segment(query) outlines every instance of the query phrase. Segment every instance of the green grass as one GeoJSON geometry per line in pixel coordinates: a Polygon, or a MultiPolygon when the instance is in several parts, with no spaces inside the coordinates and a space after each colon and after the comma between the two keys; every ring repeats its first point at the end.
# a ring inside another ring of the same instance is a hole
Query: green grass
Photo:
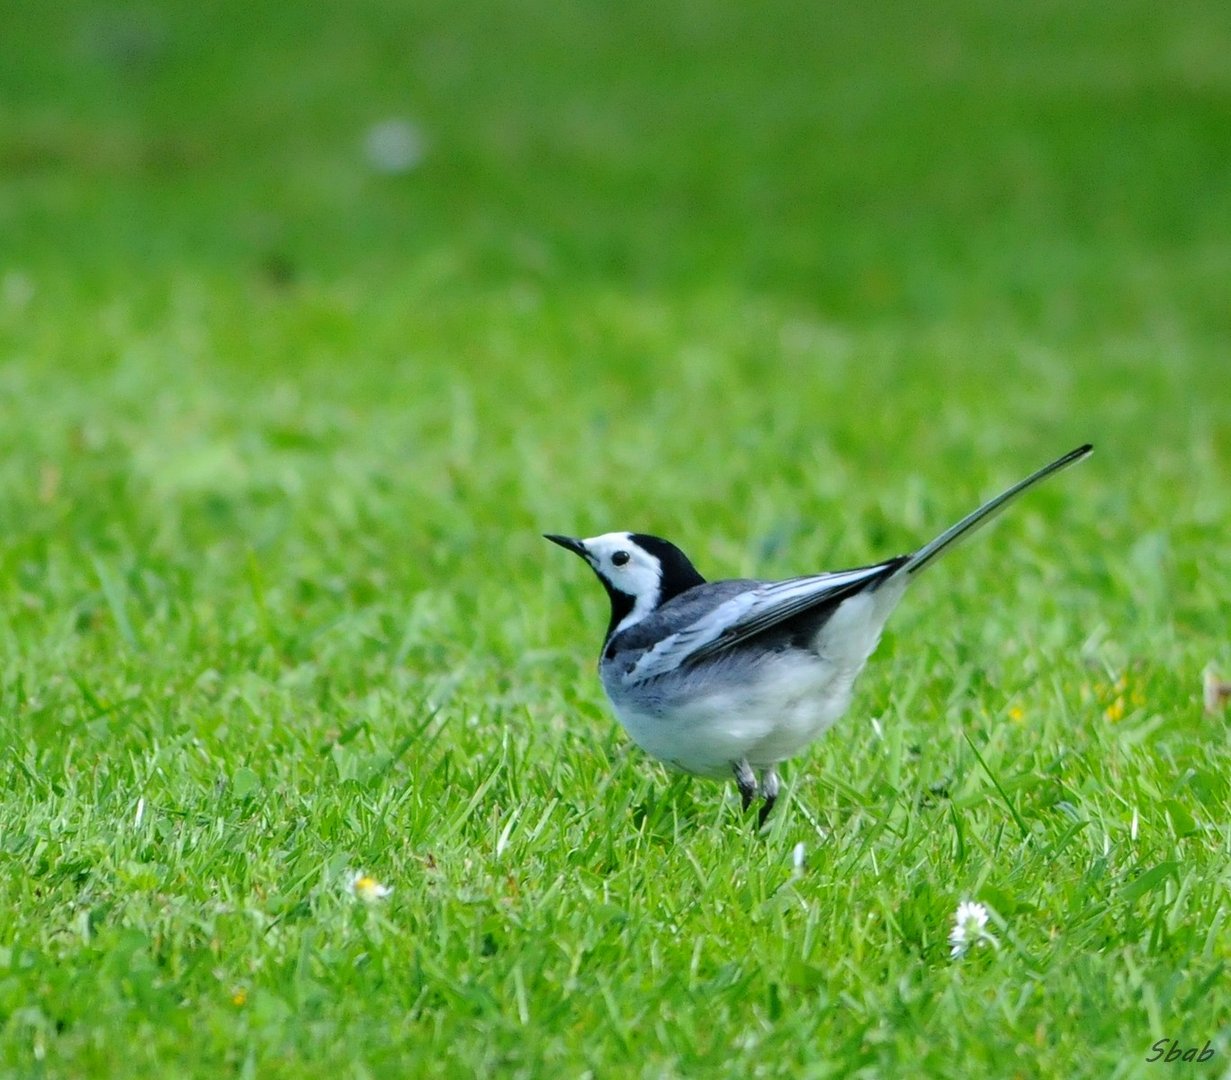
{"type": "Polygon", "coordinates": [[[1231,670],[1228,640],[1231,281],[1231,18],[1219,3],[815,4],[749,4],[295,5],[8,6],[0,45],[0,979],[0,1071],[6,1076],[1148,1076],[1231,1067],[1231,761],[1226,718],[1202,713],[1202,669],[1231,670]],[[779,575],[857,564],[910,549],[1006,483],[1087,438],[1099,451],[928,573],[897,614],[844,723],[786,770],[786,798],[761,836],[725,787],[673,778],[630,748],[606,709],[594,669],[606,604],[591,576],[538,534],[630,527],[675,537],[709,576],[779,575]],[[421,124],[429,150],[412,173],[380,176],[364,163],[363,131],[389,115],[421,124]],[[951,961],[945,936],[961,898],[988,903],[999,944],[951,961]],[[1217,1050],[1203,1067],[1146,1063],[1160,1038],[1217,1050]],[[383,903],[357,902],[346,886],[357,868],[394,887],[383,903]]]}

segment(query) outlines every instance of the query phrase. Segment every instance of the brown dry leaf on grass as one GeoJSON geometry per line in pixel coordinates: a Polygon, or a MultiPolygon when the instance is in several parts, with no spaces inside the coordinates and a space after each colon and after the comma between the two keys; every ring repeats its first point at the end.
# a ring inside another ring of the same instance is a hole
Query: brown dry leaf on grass
{"type": "Polygon", "coordinates": [[[1212,715],[1216,714],[1224,710],[1231,697],[1231,682],[1225,681],[1219,677],[1212,665],[1205,668],[1203,680],[1203,698],[1206,713],[1212,715]]]}

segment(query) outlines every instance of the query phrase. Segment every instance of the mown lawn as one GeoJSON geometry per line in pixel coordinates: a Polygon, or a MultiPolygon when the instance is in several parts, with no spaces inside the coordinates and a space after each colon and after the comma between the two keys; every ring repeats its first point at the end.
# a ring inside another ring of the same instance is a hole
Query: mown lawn
{"type": "Polygon", "coordinates": [[[3,1076],[1142,1077],[1231,1070],[1231,757],[1226,716],[1202,709],[1206,666],[1230,677],[1231,517],[1231,13],[1221,3],[851,4],[349,4],[66,3],[6,7],[0,43],[0,1064],[3,1076]],[[538,534],[630,528],[674,537],[710,576],[777,576],[859,564],[910,549],[1003,485],[1086,439],[1098,450],[930,572],[901,607],[843,725],[785,771],[786,795],[764,835],[740,812],[733,788],[673,778],[629,747],[604,705],[594,668],[606,602],[588,573],[538,534]],[[374,168],[364,134],[390,117],[418,130],[422,158],[400,173],[374,168]],[[959,900],[986,903],[997,943],[952,960],[946,935],[959,900]],[[1214,1052],[1202,1065],[1147,1061],[1162,1038],[1214,1052]],[[394,891],[368,903],[349,888],[360,869],[394,891]]]}

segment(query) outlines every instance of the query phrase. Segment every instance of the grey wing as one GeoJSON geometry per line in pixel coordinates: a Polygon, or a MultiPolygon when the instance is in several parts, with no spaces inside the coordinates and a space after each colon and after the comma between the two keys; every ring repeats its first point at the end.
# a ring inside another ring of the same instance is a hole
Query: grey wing
{"type": "Polygon", "coordinates": [[[644,653],[624,678],[624,683],[638,683],[659,677],[681,667],[713,656],[807,611],[839,601],[886,578],[902,563],[900,558],[874,566],[773,582],[750,588],[727,600],[680,630],[664,638],[644,653]]]}

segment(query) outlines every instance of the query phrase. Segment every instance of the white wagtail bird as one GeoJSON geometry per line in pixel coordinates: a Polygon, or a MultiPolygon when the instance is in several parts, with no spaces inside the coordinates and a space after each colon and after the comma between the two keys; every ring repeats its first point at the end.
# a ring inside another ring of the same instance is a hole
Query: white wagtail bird
{"type": "Polygon", "coordinates": [[[913,553],[865,567],[775,581],[737,580],[707,582],[678,548],[660,537],[617,531],[582,540],[553,534],[545,538],[585,558],[600,579],[611,600],[611,615],[599,663],[601,681],[619,719],[634,741],[651,755],[684,772],[712,778],[735,777],[746,810],[759,789],[763,799],[758,822],[763,825],[779,793],[778,764],[795,755],[837,721],[849,706],[854,682],[879,641],[883,627],[911,580],[934,560],[1032,486],[1092,453],[1086,444],[1048,464],[974,511],[913,553]]]}

